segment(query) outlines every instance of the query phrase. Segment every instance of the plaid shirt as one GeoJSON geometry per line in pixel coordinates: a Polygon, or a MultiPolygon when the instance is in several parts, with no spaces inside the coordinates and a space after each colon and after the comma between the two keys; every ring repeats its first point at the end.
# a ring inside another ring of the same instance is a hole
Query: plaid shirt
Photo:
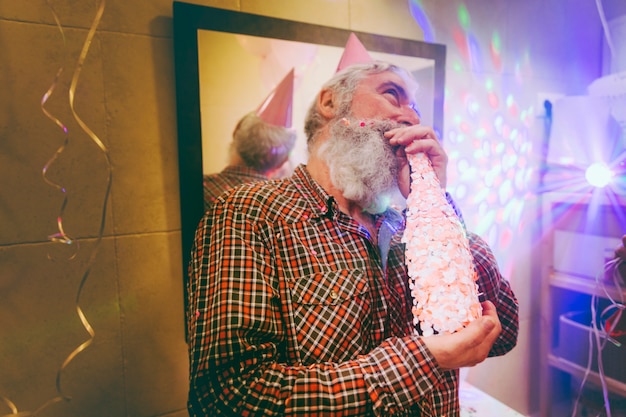
{"type": "MultiPolygon", "coordinates": [[[[378,217],[379,237],[388,232],[388,245],[376,246],[365,228],[338,209],[336,202],[309,175],[302,165],[287,179],[246,185],[222,196],[199,223],[190,265],[189,297],[190,372],[189,412],[191,416],[235,415],[245,416],[392,415],[459,416],[458,371],[442,371],[420,337],[412,334],[412,318],[401,234],[402,216],[391,212],[378,217]]],[[[516,345],[518,326],[518,305],[509,285],[501,276],[491,251],[480,238],[470,233],[470,244],[478,270],[480,291],[496,304],[503,329],[490,355],[503,355],[516,345]]]]}
{"type": "Polygon", "coordinates": [[[212,204],[216,201],[217,197],[226,191],[231,189],[241,184],[267,180],[268,178],[254,169],[243,166],[226,166],[221,172],[209,175],[205,175],[203,179],[204,197],[204,209],[208,210],[212,204]]]}

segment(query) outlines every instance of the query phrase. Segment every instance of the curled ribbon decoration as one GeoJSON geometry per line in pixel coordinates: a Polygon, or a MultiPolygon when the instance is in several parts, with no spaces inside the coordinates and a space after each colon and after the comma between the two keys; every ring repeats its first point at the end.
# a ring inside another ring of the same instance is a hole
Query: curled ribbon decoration
{"type": "Polygon", "coordinates": [[[0,399],[6,404],[11,411],[12,415],[14,415],[18,414],[18,412],[17,408],[14,403],[7,398],[1,395],[0,394],[0,399]]]}
{"type": "MultiPolygon", "coordinates": [[[[108,150],[99,138],[84,122],[77,113],[74,106],[75,92],[83,65],[105,8],[105,0],[101,0],[96,15],[91,25],[79,57],[71,82],[69,90],[69,104],[73,117],[80,127],[98,147],[105,156],[108,175],[99,230],[94,248],[91,253],[84,273],[79,284],[75,300],[75,307],[79,318],[84,328],[89,333],[89,338],[73,350],[66,358],[57,372],[56,381],[57,395],[46,402],[34,412],[20,411],[10,399],[0,395],[0,400],[7,405],[11,412],[3,417],[35,417],[52,404],[62,401],[70,401],[71,397],[65,394],[62,389],[61,378],[63,371],[74,358],[92,344],[95,336],[95,331],[87,319],[80,305],[80,300],[82,292],[96,257],[103,236],[106,217],[107,203],[109,198],[112,180],[112,169],[108,150]]],[[[77,242],[64,232],[62,217],[68,201],[66,190],[63,186],[49,180],[46,175],[49,167],[59,156],[63,151],[68,142],[68,129],[61,121],[46,110],[45,104],[53,92],[63,71],[62,66],[58,71],[51,86],[42,97],[41,108],[45,115],[64,131],[66,137],[63,144],[46,164],[43,169],[43,175],[44,181],[62,192],[65,196],[60,212],[57,218],[58,232],[48,237],[53,241],[64,243],[69,245],[76,244],[76,251],[78,247],[77,242]]],[[[47,4],[51,10],[57,25],[61,32],[65,45],[65,37],[62,26],[56,13],[50,3],[46,0],[47,4]]],[[[76,257],[75,252],[71,258],[76,257]]]]}
{"type": "MultiPolygon", "coordinates": [[[[57,242],[75,246],[74,252],[70,255],[68,259],[75,259],[79,247],[79,243],[65,233],[63,226],[63,217],[68,201],[67,191],[64,187],[48,179],[47,174],[49,168],[56,160],[64,150],[69,141],[68,133],[68,129],[62,122],[47,111],[45,104],[53,92],[63,71],[62,66],[58,71],[52,85],[44,95],[41,102],[41,108],[45,115],[58,125],[65,132],[65,138],[63,144],[57,150],[51,159],[45,165],[42,171],[42,176],[45,182],[63,193],[64,197],[57,219],[57,224],[58,232],[47,237],[54,242],[57,242]]],[[[48,259],[53,260],[52,256],[48,254],[48,259]]]]}
{"type": "MultiPolygon", "coordinates": [[[[75,246],[74,252],[69,256],[69,260],[75,258],[80,244],[66,234],[63,228],[63,217],[68,201],[67,191],[64,187],[50,180],[47,175],[48,171],[50,167],[62,153],[69,142],[68,129],[59,119],[54,116],[46,109],[45,105],[54,92],[64,68],[60,67],[56,74],[53,82],[42,98],[41,103],[41,111],[60,128],[64,132],[65,136],[64,142],[57,150],[53,156],[45,165],[42,171],[43,180],[49,185],[55,188],[63,193],[64,197],[57,219],[57,224],[58,232],[49,236],[50,241],[57,242],[75,246]]],[[[64,45],[66,42],[64,31],[57,14],[48,0],[46,2],[51,10],[57,26],[62,36],[64,45]]],[[[52,256],[48,253],[48,258],[53,260],[52,256]]]]}

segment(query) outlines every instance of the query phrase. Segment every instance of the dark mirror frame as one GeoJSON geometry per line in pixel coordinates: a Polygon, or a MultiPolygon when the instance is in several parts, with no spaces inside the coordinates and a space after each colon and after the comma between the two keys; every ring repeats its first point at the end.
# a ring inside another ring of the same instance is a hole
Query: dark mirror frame
{"type": "Polygon", "coordinates": [[[443,108],[446,47],[443,45],[347,30],[263,16],[174,1],[173,6],[173,28],[179,163],[183,281],[186,292],[187,268],[196,227],[203,214],[203,183],[202,144],[198,50],[198,30],[208,30],[333,46],[344,47],[350,33],[354,32],[368,51],[379,52],[430,59],[434,61],[434,89],[433,127],[440,137],[443,130],[443,108]]]}

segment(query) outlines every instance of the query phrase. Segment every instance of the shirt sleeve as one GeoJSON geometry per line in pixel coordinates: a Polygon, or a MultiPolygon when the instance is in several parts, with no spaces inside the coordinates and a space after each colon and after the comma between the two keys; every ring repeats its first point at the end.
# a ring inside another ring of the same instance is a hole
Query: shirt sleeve
{"type": "Polygon", "coordinates": [[[190,388],[188,408],[191,416],[219,415],[307,416],[324,415],[402,415],[426,397],[431,397],[433,389],[445,383],[445,374],[437,368],[431,355],[419,337],[410,336],[387,339],[370,352],[341,363],[322,363],[304,366],[289,358],[288,334],[289,310],[281,298],[281,283],[275,279],[273,254],[264,241],[258,225],[234,207],[229,207],[218,200],[212,211],[212,225],[206,214],[197,231],[190,267],[190,338],[190,388]]]}
{"type": "Polygon", "coordinates": [[[478,284],[479,292],[484,293],[484,299],[491,301],[495,304],[502,327],[502,332],[494,344],[488,356],[501,356],[513,349],[517,342],[519,327],[519,307],[518,302],[509,282],[501,275],[495,258],[491,250],[485,241],[477,235],[473,233],[468,233],[470,247],[478,275],[478,284]]]}

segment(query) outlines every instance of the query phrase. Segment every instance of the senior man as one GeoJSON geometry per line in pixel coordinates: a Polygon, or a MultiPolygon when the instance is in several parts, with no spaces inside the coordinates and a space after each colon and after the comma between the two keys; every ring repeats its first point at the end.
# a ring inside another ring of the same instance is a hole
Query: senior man
{"type": "Polygon", "coordinates": [[[422,152],[429,157],[441,184],[445,188],[447,157],[432,128],[422,125],[414,109],[412,77],[405,70],[381,61],[348,66],[334,75],[322,88],[311,106],[305,123],[310,159],[286,179],[241,186],[217,199],[198,227],[190,268],[189,306],[191,315],[190,340],[191,371],[189,401],[189,415],[327,416],[376,415],[458,416],[460,412],[458,393],[459,368],[477,364],[490,356],[504,355],[516,345],[518,330],[518,303],[508,283],[501,275],[490,248],[476,234],[467,233],[481,291],[484,295],[482,316],[456,333],[424,337],[414,332],[402,236],[403,214],[389,206],[390,197],[398,193],[406,197],[411,183],[407,154],[422,152]]]}

